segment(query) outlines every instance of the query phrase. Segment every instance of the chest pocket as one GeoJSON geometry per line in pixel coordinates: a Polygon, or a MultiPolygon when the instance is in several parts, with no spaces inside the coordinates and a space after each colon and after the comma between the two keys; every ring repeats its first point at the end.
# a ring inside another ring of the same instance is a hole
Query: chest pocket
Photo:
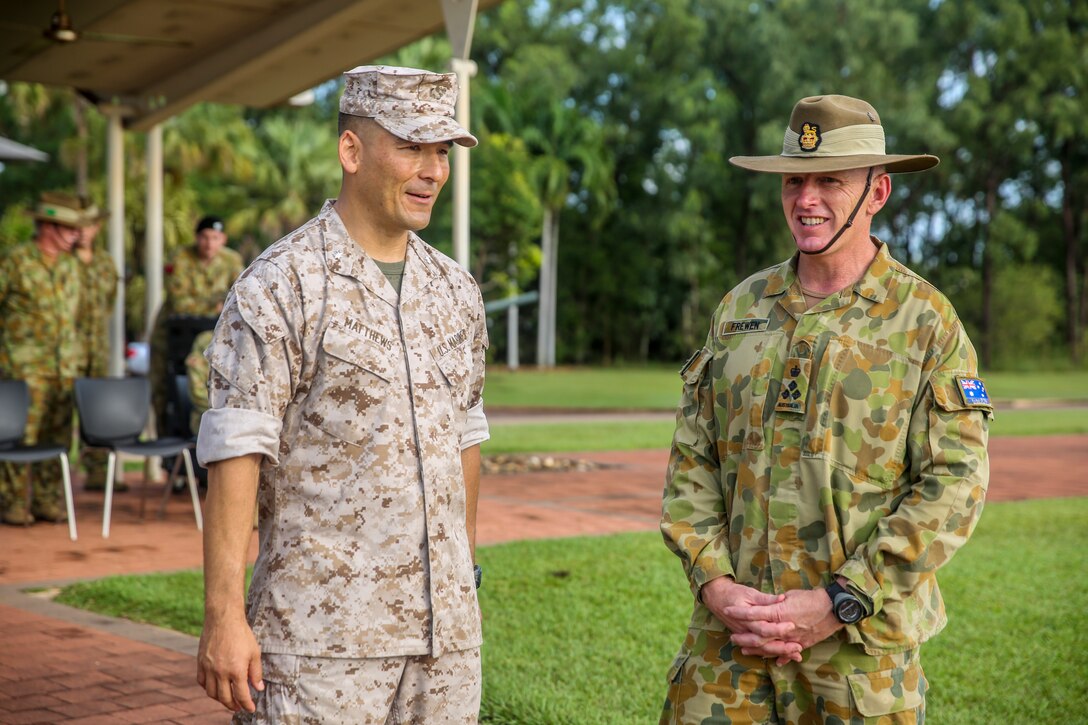
{"type": "Polygon", "coordinates": [[[773,409],[773,403],[768,407],[767,402],[771,372],[775,369],[784,335],[782,330],[719,335],[718,341],[722,348],[717,354],[713,369],[717,373],[717,365],[722,365],[721,374],[715,376],[717,383],[716,397],[720,429],[725,432],[724,437],[727,453],[736,454],[746,449],[757,450],[764,448],[764,428],[773,409]]]}
{"type": "Polygon", "coordinates": [[[441,349],[432,349],[432,355],[448,388],[451,399],[453,410],[465,410],[468,406],[468,400],[470,379],[472,368],[472,356],[471,346],[466,342],[457,347],[445,350],[445,354],[440,354],[441,349]]]}
{"type": "Polygon", "coordinates": [[[906,467],[905,452],[909,421],[919,385],[920,365],[885,349],[848,338],[832,338],[828,343],[817,374],[816,413],[810,420],[811,429],[805,455],[828,458],[837,467],[882,487],[890,487],[906,467]]]}
{"type": "Polygon", "coordinates": [[[394,351],[386,349],[376,343],[351,334],[335,325],[330,325],[323,336],[321,360],[316,369],[310,396],[315,403],[305,415],[306,420],[330,435],[349,443],[360,444],[372,435],[382,420],[397,373],[393,365],[394,351]]]}

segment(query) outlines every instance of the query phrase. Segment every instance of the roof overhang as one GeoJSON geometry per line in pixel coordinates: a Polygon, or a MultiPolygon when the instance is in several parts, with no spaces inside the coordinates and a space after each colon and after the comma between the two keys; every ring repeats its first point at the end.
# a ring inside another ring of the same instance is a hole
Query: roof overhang
{"type": "MultiPolygon", "coordinates": [[[[121,110],[127,128],[143,131],[198,102],[234,103],[253,107],[272,107],[357,65],[366,63],[444,28],[443,5],[476,4],[476,0],[77,0],[66,4],[73,27],[84,35],[74,42],[60,43],[42,36],[57,6],[46,0],[7,6],[0,27],[0,78],[74,88],[100,106],[111,105],[121,110]],[[158,39],[161,43],[94,37],[102,35],[158,39]]],[[[494,6],[500,0],[479,0],[479,9],[494,6]]]]}

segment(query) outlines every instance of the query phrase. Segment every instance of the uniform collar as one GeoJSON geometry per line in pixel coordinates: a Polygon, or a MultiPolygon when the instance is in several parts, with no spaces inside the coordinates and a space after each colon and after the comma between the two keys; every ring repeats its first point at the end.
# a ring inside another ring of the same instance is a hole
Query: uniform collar
{"type": "MultiPolygon", "coordinates": [[[[355,278],[364,285],[374,294],[392,306],[398,306],[398,295],[375,262],[349,234],[333,204],[335,200],[326,201],[318,216],[318,222],[323,233],[326,263],[331,272],[355,278]]],[[[404,273],[399,300],[405,302],[422,293],[439,274],[438,267],[431,257],[427,245],[413,232],[409,232],[405,261],[404,273]]]]}
{"type": "MultiPolygon", "coordinates": [[[[894,260],[891,256],[886,244],[875,237],[871,237],[878,249],[877,254],[861,278],[851,287],[859,296],[878,304],[886,298],[894,267],[894,260]]],[[[799,252],[790,259],[771,269],[763,294],[764,298],[784,295],[795,283],[799,292],[800,287],[797,275],[799,252]]]]}

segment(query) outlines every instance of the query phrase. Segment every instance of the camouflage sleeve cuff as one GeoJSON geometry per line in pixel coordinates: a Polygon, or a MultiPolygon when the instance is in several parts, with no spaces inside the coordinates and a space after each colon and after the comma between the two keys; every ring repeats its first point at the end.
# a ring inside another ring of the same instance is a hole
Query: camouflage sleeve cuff
{"type": "Polygon", "coordinates": [[[490,439],[488,422],[484,413],[482,398],[480,402],[463,413],[463,421],[460,447],[462,451],[490,439]]]}
{"type": "Polygon", "coordinates": [[[707,544],[694,559],[689,576],[692,591],[697,600],[701,601],[700,592],[702,587],[711,580],[726,576],[735,579],[735,573],[732,567],[730,554],[728,546],[728,534],[724,530],[707,544]]]}
{"type": "Polygon", "coordinates": [[[257,411],[235,408],[213,408],[203,413],[197,443],[197,457],[201,465],[254,453],[261,453],[274,465],[278,464],[279,440],[282,423],[280,419],[257,411]]]}
{"type": "Polygon", "coordinates": [[[835,574],[848,580],[848,590],[859,598],[866,609],[867,617],[879,612],[883,607],[883,593],[880,585],[863,562],[856,559],[851,559],[835,574]]]}

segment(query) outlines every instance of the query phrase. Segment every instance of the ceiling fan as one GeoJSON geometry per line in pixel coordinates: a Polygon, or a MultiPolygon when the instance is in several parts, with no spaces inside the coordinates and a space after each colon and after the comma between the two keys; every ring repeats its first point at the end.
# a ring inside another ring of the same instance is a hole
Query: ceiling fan
{"type": "MultiPolygon", "coordinates": [[[[58,0],[58,6],[52,15],[48,26],[40,31],[45,39],[57,44],[70,44],[82,40],[136,44],[145,45],[178,46],[184,47],[191,45],[190,41],[179,39],[148,37],[106,33],[80,30],[75,27],[65,7],[65,0],[58,0]]],[[[1,23],[6,26],[29,30],[37,30],[30,26],[7,23],[1,23]]]]}

